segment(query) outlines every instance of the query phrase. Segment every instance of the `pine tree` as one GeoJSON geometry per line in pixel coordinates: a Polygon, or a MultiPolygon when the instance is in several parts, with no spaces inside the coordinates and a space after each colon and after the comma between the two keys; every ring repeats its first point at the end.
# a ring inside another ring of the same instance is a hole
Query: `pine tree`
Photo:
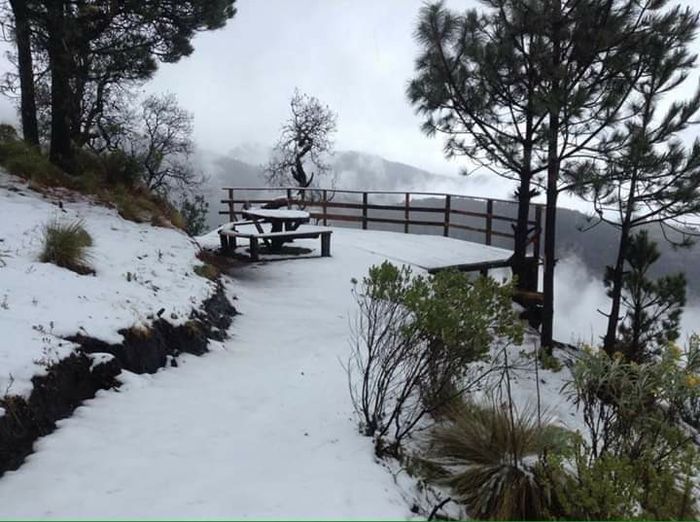
{"type": "Polygon", "coordinates": [[[537,96],[541,76],[530,60],[530,55],[542,44],[534,28],[542,21],[526,15],[509,0],[492,0],[484,2],[491,10],[485,13],[472,9],[460,15],[452,12],[440,2],[421,8],[416,34],[421,50],[416,62],[416,77],[409,83],[407,97],[425,119],[422,128],[427,135],[446,134],[445,151],[447,156],[464,155],[498,175],[517,182],[518,213],[514,233],[513,271],[520,285],[528,279],[526,257],[529,235],[529,215],[531,198],[536,195],[532,181],[547,167],[540,153],[544,138],[544,109],[537,96]]]}
{"type": "Polygon", "coordinates": [[[700,88],[688,101],[675,101],[662,113],[659,107],[687,77],[695,65],[695,57],[687,49],[698,29],[698,13],[677,7],[651,18],[648,23],[649,29],[644,36],[641,56],[643,73],[628,104],[624,127],[599,144],[597,157],[581,165],[576,175],[595,204],[598,222],[605,222],[619,228],[619,240],[615,264],[608,268],[607,278],[611,303],[604,345],[609,354],[616,351],[618,326],[624,303],[623,293],[626,283],[625,265],[635,231],[653,225],[659,225],[667,239],[688,246],[691,232],[684,220],[685,216],[700,213],[700,141],[696,139],[692,146],[686,148],[679,135],[693,124],[700,109],[700,88]]]}
{"type": "Polygon", "coordinates": [[[515,259],[523,257],[527,234],[526,214],[533,191],[530,184],[542,184],[547,194],[542,345],[551,350],[553,329],[556,208],[559,193],[576,187],[568,175],[610,128],[615,126],[622,106],[639,76],[639,35],[645,31],[646,14],[663,6],[658,0],[583,0],[563,3],[559,0],[486,0],[487,14],[469,11],[461,17],[453,15],[440,3],[423,8],[416,33],[422,50],[416,64],[418,75],[409,86],[409,97],[425,117],[424,130],[430,134],[447,133],[446,153],[464,154],[501,175],[518,179],[519,217],[516,230],[515,259]]]}
{"type": "MultiPolygon", "coordinates": [[[[682,273],[662,277],[655,280],[650,277],[649,272],[653,264],[657,262],[660,256],[656,244],[649,239],[647,231],[641,230],[630,236],[624,255],[626,268],[622,280],[621,301],[626,310],[619,327],[620,340],[613,346],[630,360],[638,363],[647,360],[650,355],[658,355],[663,348],[679,337],[679,326],[682,310],[685,303],[685,292],[686,280],[682,273]]],[[[613,271],[610,267],[606,279],[606,285],[610,286],[613,271]]]]}

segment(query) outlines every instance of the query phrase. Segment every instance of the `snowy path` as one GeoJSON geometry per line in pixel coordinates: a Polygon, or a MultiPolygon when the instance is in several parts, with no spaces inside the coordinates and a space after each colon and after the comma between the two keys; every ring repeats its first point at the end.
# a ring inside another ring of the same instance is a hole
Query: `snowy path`
{"type": "Polygon", "coordinates": [[[364,276],[368,266],[390,256],[424,266],[434,263],[464,262],[476,257],[502,256],[504,251],[444,238],[414,235],[412,241],[400,234],[338,230],[333,239],[333,258],[284,261],[248,267],[237,271],[229,287],[242,314],[234,319],[231,339],[206,357],[182,357],[180,366],[151,376],[128,376],[120,392],[103,392],[77,410],[72,418],[62,421],[59,430],[37,442],[36,451],[19,471],[9,473],[0,480],[0,517],[65,518],[405,518],[411,514],[390,474],[374,462],[370,440],[358,435],[341,363],[348,354],[348,314],[352,308],[350,278],[364,276]]]}

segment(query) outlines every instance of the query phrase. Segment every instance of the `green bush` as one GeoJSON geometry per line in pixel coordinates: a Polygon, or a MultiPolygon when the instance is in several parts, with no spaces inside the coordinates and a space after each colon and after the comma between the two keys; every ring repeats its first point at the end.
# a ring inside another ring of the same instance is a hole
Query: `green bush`
{"type": "Polygon", "coordinates": [[[20,140],[9,139],[8,141],[0,142],[0,163],[9,173],[23,178],[40,186],[63,186],[73,189],[77,188],[76,181],[50,162],[46,156],[42,154],[40,150],[20,140]]]}
{"type": "Polygon", "coordinates": [[[469,517],[479,519],[502,519],[506,520],[543,519],[553,511],[550,476],[544,473],[542,458],[546,452],[561,451],[567,440],[566,432],[552,424],[549,419],[538,419],[536,410],[530,409],[519,412],[493,404],[486,406],[466,404],[461,408],[452,411],[446,421],[436,426],[429,434],[428,458],[433,475],[432,480],[450,488],[452,495],[466,506],[469,517]]]}
{"type": "Polygon", "coordinates": [[[110,185],[123,185],[127,187],[135,187],[143,176],[143,169],[138,160],[122,151],[118,150],[104,155],[102,160],[104,169],[105,181],[110,185]]]}
{"type": "Polygon", "coordinates": [[[209,205],[205,200],[203,195],[197,193],[192,200],[185,196],[181,201],[179,211],[185,223],[185,230],[189,235],[194,236],[200,235],[206,231],[206,219],[209,205]]]}
{"type": "Polygon", "coordinates": [[[53,222],[46,225],[43,232],[43,249],[39,259],[43,262],[50,262],[83,275],[95,272],[87,263],[88,259],[86,249],[92,245],[92,239],[83,226],[83,222],[79,220],[69,223],[53,222]]]}
{"type": "Polygon", "coordinates": [[[646,518],[688,518],[695,515],[695,507],[690,490],[690,480],[697,475],[697,450],[692,439],[680,424],[684,406],[698,398],[698,382],[694,371],[675,346],[669,344],[660,358],[640,364],[625,360],[621,354],[611,357],[601,351],[585,351],[572,370],[572,379],[566,386],[566,390],[581,412],[587,431],[586,437],[582,437],[566,468],[575,470],[569,479],[559,484],[558,493],[567,516],[579,518],[629,518],[637,515],[646,518]]]}
{"type": "Polygon", "coordinates": [[[697,468],[697,459],[695,450],[689,446],[681,447],[660,463],[646,452],[634,458],[623,454],[606,453],[593,459],[588,448],[580,439],[569,458],[555,463],[556,456],[549,455],[549,469],[559,469],[555,479],[550,482],[556,506],[549,515],[558,518],[589,520],[627,520],[631,519],[678,520],[694,519],[697,515],[694,497],[692,480],[697,468]]]}
{"type": "Polygon", "coordinates": [[[497,337],[516,342],[522,341],[522,325],[513,310],[510,296],[511,288],[487,278],[472,280],[458,272],[445,271],[429,277],[415,276],[407,265],[399,268],[388,262],[370,268],[369,275],[352,289],[358,305],[358,313],[353,329],[352,351],[348,367],[351,395],[356,410],[362,419],[362,431],[376,438],[378,453],[397,453],[401,442],[426,415],[439,416],[440,410],[475,385],[476,381],[469,363],[486,358],[491,345],[497,337]]]}

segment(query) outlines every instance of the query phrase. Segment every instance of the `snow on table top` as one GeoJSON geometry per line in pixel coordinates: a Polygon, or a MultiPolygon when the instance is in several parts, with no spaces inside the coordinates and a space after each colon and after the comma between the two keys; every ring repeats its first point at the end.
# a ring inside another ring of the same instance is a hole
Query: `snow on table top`
{"type": "MultiPolygon", "coordinates": [[[[355,312],[350,279],[365,276],[369,267],[386,259],[423,266],[483,259],[483,255],[504,255],[497,249],[446,238],[335,228],[333,234],[333,257],[250,264],[234,271],[228,287],[242,313],[234,319],[229,340],[204,357],[183,356],[179,366],[148,376],[125,375],[126,382],[119,392],[102,392],[76,411],[74,417],[60,421],[60,429],[36,443],[36,451],[17,472],[8,472],[0,481],[0,513],[3,517],[58,518],[241,518],[398,519],[412,516],[406,493],[374,458],[371,439],[360,436],[348,393],[347,376],[342,366],[349,354],[349,324],[355,312]]],[[[200,240],[216,246],[218,239],[215,231],[200,240]]],[[[298,244],[318,249],[317,240],[298,240],[298,244]]]]}
{"type": "Polygon", "coordinates": [[[242,211],[243,215],[246,215],[269,219],[293,220],[298,219],[307,219],[311,216],[308,212],[299,210],[287,209],[273,209],[252,208],[242,211]]]}
{"type": "Polygon", "coordinates": [[[75,202],[63,200],[64,211],[58,208],[57,201],[48,199],[28,189],[14,178],[0,171],[0,333],[0,393],[27,395],[31,390],[31,376],[45,372],[43,363],[55,361],[68,355],[76,346],[60,338],[81,333],[115,344],[123,340],[117,331],[144,322],[161,308],[165,309],[163,317],[176,324],[187,320],[190,312],[213,292],[214,284],[192,273],[193,266],[200,263],[195,257],[197,246],[182,232],[123,220],[113,209],[94,205],[85,199],[75,202]],[[42,247],[42,231],[45,224],[54,220],[69,223],[81,218],[94,243],[89,250],[89,263],[97,272],[96,276],[82,276],[49,263],[37,261],[42,247]]]}

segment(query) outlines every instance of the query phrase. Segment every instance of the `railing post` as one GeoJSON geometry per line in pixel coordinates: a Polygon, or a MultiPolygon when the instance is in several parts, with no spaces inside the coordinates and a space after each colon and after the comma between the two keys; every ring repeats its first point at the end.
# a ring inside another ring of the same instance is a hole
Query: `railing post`
{"type": "Polygon", "coordinates": [[[487,200],[486,217],[486,230],[485,245],[492,245],[492,230],[493,202],[492,198],[487,200]]]}
{"type": "Polygon", "coordinates": [[[409,233],[409,224],[410,216],[409,218],[410,206],[410,193],[407,192],[405,195],[405,218],[404,231],[405,233],[409,233]]]}
{"type": "Polygon", "coordinates": [[[234,202],[233,204],[234,195],[234,191],[231,187],[228,190],[228,196],[229,218],[229,222],[231,222],[235,221],[234,202]]]}
{"type": "Polygon", "coordinates": [[[367,207],[368,203],[368,194],[367,192],[363,192],[363,197],[362,218],[362,229],[365,230],[367,229],[368,220],[367,219],[367,215],[368,211],[367,207]]]}
{"type": "Polygon", "coordinates": [[[288,204],[288,208],[292,209],[291,208],[292,196],[292,192],[291,188],[287,188],[286,191],[287,198],[288,204]]]}
{"type": "Polygon", "coordinates": [[[322,203],[323,221],[323,225],[327,227],[327,190],[323,188],[322,195],[322,203]]]}
{"type": "Polygon", "coordinates": [[[443,234],[446,238],[449,234],[450,215],[451,211],[451,196],[446,194],[445,199],[445,214],[444,229],[443,234]]]}

